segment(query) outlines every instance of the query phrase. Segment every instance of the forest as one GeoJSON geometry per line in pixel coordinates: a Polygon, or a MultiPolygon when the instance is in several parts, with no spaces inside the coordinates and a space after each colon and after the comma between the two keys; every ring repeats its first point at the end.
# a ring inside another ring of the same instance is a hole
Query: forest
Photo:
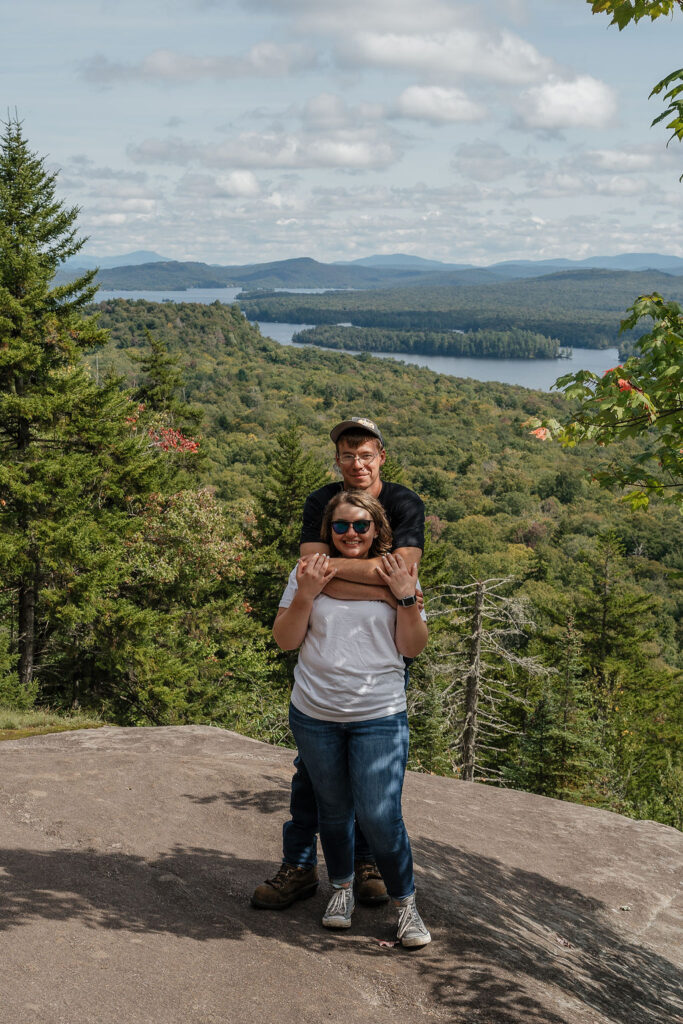
{"type": "Polygon", "coordinates": [[[297,557],[301,508],[308,492],[333,477],[332,425],[350,415],[371,415],[388,439],[384,477],[417,489],[427,505],[428,536],[420,571],[431,630],[430,644],[410,669],[411,768],[509,787],[683,826],[680,701],[681,556],[679,512],[653,475],[651,501],[633,507],[594,481],[621,464],[648,468],[651,431],[679,462],[681,310],[651,297],[644,305],[659,320],[640,361],[655,368],[664,406],[653,405],[632,369],[608,371],[590,408],[608,422],[608,442],[589,440],[561,448],[538,421],[560,421],[572,412],[566,398],[508,385],[461,380],[368,355],[281,346],[261,336],[237,306],[97,300],[94,270],[55,287],[55,269],[82,246],[74,231],[78,212],[55,201],[55,177],[29,149],[18,121],[6,124],[0,159],[0,707],[95,711],[104,721],[125,725],[212,723],[275,743],[291,743],[286,718],[293,661],[272,642],[271,625],[287,576],[297,557]],[[645,410],[645,430],[628,418],[617,442],[629,400],[645,410]]]}
{"type": "Polygon", "coordinates": [[[41,588],[36,597],[36,642],[31,689],[17,681],[17,584],[5,535],[0,643],[3,697],[94,708],[120,724],[215,722],[274,742],[288,742],[286,714],[291,660],[273,645],[269,628],[285,578],[296,558],[299,515],[306,492],[331,477],[330,425],[352,412],[372,412],[390,441],[386,476],[416,488],[427,504],[430,539],[421,571],[432,629],[430,646],[413,667],[410,699],[413,733],[412,768],[457,776],[463,773],[462,728],[469,629],[478,593],[485,595],[485,668],[473,778],[679,824],[681,768],[674,759],[678,720],[680,594],[674,585],[680,564],[679,514],[664,504],[636,513],[589,481],[602,459],[601,451],[568,450],[540,441],[524,425],[530,415],[561,415],[564,399],[511,386],[462,381],[367,356],[282,347],[260,335],[235,306],[112,301],[89,307],[109,340],[86,355],[91,378],[108,397],[106,429],[129,451],[124,464],[110,470],[107,511],[85,510],[61,458],[49,457],[40,472],[56,474],[57,490],[40,512],[41,588]]]}
{"type": "Polygon", "coordinates": [[[658,272],[632,272],[591,269],[566,271],[538,278],[475,286],[449,287],[445,285],[446,275],[439,275],[445,283],[439,287],[407,287],[358,292],[330,292],[320,295],[283,294],[266,296],[246,292],[240,298],[240,305],[250,320],[313,324],[349,323],[355,326],[397,330],[434,332],[520,329],[558,339],[562,346],[596,348],[631,345],[635,335],[619,333],[620,320],[635,295],[659,292],[679,301],[683,299],[683,278],[658,272]]]}
{"type": "Polygon", "coordinates": [[[323,325],[296,332],[292,338],[294,342],[344,350],[415,353],[464,357],[538,359],[558,359],[562,354],[558,340],[521,329],[513,329],[506,331],[481,330],[464,332],[399,331],[379,328],[350,327],[342,325],[323,325]]]}

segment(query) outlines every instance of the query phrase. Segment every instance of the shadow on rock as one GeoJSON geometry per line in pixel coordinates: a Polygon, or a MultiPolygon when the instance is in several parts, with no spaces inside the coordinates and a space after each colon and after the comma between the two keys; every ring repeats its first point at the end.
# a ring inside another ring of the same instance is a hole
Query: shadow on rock
{"type": "Polygon", "coordinates": [[[277,789],[264,790],[257,792],[248,789],[225,791],[215,794],[200,796],[189,794],[182,795],[196,805],[208,805],[218,803],[222,803],[238,810],[256,811],[262,814],[285,813],[289,807],[290,795],[290,785],[280,784],[277,789]]]}
{"type": "Polygon", "coordinates": [[[607,919],[609,909],[534,872],[510,868],[493,859],[471,855],[436,840],[415,841],[420,909],[434,935],[434,944],[413,955],[399,949],[381,949],[377,940],[393,938],[394,918],[390,908],[358,909],[351,934],[337,935],[319,927],[325,893],[280,913],[255,911],[247,900],[254,885],[272,871],[272,864],[199,847],[179,847],[150,861],[129,853],[92,850],[0,850],[0,929],[11,930],[38,919],[57,920],[78,919],[90,928],[124,929],[136,933],[168,933],[197,940],[222,939],[241,941],[253,934],[331,957],[341,966],[346,958],[395,958],[396,970],[409,971],[437,1007],[473,1024],[566,1024],[574,1015],[561,1016],[546,1007],[548,1002],[597,1012],[616,1024],[668,1024],[678,1017],[681,980],[673,965],[653,951],[627,940],[607,919]]]}
{"type": "Polygon", "coordinates": [[[490,977],[493,964],[515,978],[523,977],[536,983],[533,988],[553,987],[563,996],[595,1010],[616,1024],[669,1024],[680,1017],[682,975],[675,965],[623,934],[608,918],[613,909],[531,871],[511,868],[494,859],[473,855],[435,840],[419,840],[413,843],[422,914],[438,933],[443,926],[450,967],[444,970],[444,962],[429,967],[436,1000],[459,1009],[488,1007],[494,1021],[505,1021],[510,995],[507,981],[503,987],[490,977]],[[453,964],[457,964],[457,992],[454,992],[453,964]]]}

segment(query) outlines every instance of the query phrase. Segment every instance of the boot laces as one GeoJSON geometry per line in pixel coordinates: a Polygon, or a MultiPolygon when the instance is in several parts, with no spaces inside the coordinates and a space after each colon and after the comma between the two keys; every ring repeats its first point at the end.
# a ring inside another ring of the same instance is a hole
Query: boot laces
{"type": "Polygon", "coordinates": [[[296,867],[285,863],[282,863],[273,879],[268,880],[271,886],[276,889],[280,889],[286,884],[297,869],[296,867]]]}

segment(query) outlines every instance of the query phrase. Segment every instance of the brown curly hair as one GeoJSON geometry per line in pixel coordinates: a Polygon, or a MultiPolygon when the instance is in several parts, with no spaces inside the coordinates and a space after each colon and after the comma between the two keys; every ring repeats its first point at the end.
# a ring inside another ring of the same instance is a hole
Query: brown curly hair
{"type": "Polygon", "coordinates": [[[333,532],[331,524],[334,511],[340,504],[347,504],[363,509],[368,513],[376,528],[376,534],[368,553],[368,557],[374,557],[388,553],[392,549],[393,539],[392,532],[384,508],[377,499],[360,490],[340,492],[329,501],[324,511],[321,529],[321,538],[330,548],[330,552],[335,550],[332,537],[333,532]]]}

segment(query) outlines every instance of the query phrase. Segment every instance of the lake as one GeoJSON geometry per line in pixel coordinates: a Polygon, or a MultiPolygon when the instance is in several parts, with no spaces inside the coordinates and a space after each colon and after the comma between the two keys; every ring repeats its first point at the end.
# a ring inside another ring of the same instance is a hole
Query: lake
{"type": "MultiPolygon", "coordinates": [[[[558,377],[582,369],[601,375],[619,362],[618,350],[614,348],[599,350],[574,347],[572,359],[553,360],[489,359],[378,352],[369,353],[379,358],[389,358],[428,368],[438,373],[456,377],[468,377],[481,381],[492,381],[519,385],[537,390],[549,391],[558,377]]],[[[234,303],[242,288],[202,289],[198,288],[181,291],[146,291],[100,290],[97,297],[99,301],[115,298],[140,299],[157,302],[188,302],[211,303],[217,301],[226,304],[234,303]]],[[[284,345],[293,345],[292,337],[296,332],[315,325],[263,322],[257,323],[264,335],[284,345]]],[[[322,291],[319,289],[309,289],[310,293],[322,291]]],[[[346,350],[349,355],[358,353],[346,350]]],[[[306,349],[312,346],[298,346],[306,349]]]]}

